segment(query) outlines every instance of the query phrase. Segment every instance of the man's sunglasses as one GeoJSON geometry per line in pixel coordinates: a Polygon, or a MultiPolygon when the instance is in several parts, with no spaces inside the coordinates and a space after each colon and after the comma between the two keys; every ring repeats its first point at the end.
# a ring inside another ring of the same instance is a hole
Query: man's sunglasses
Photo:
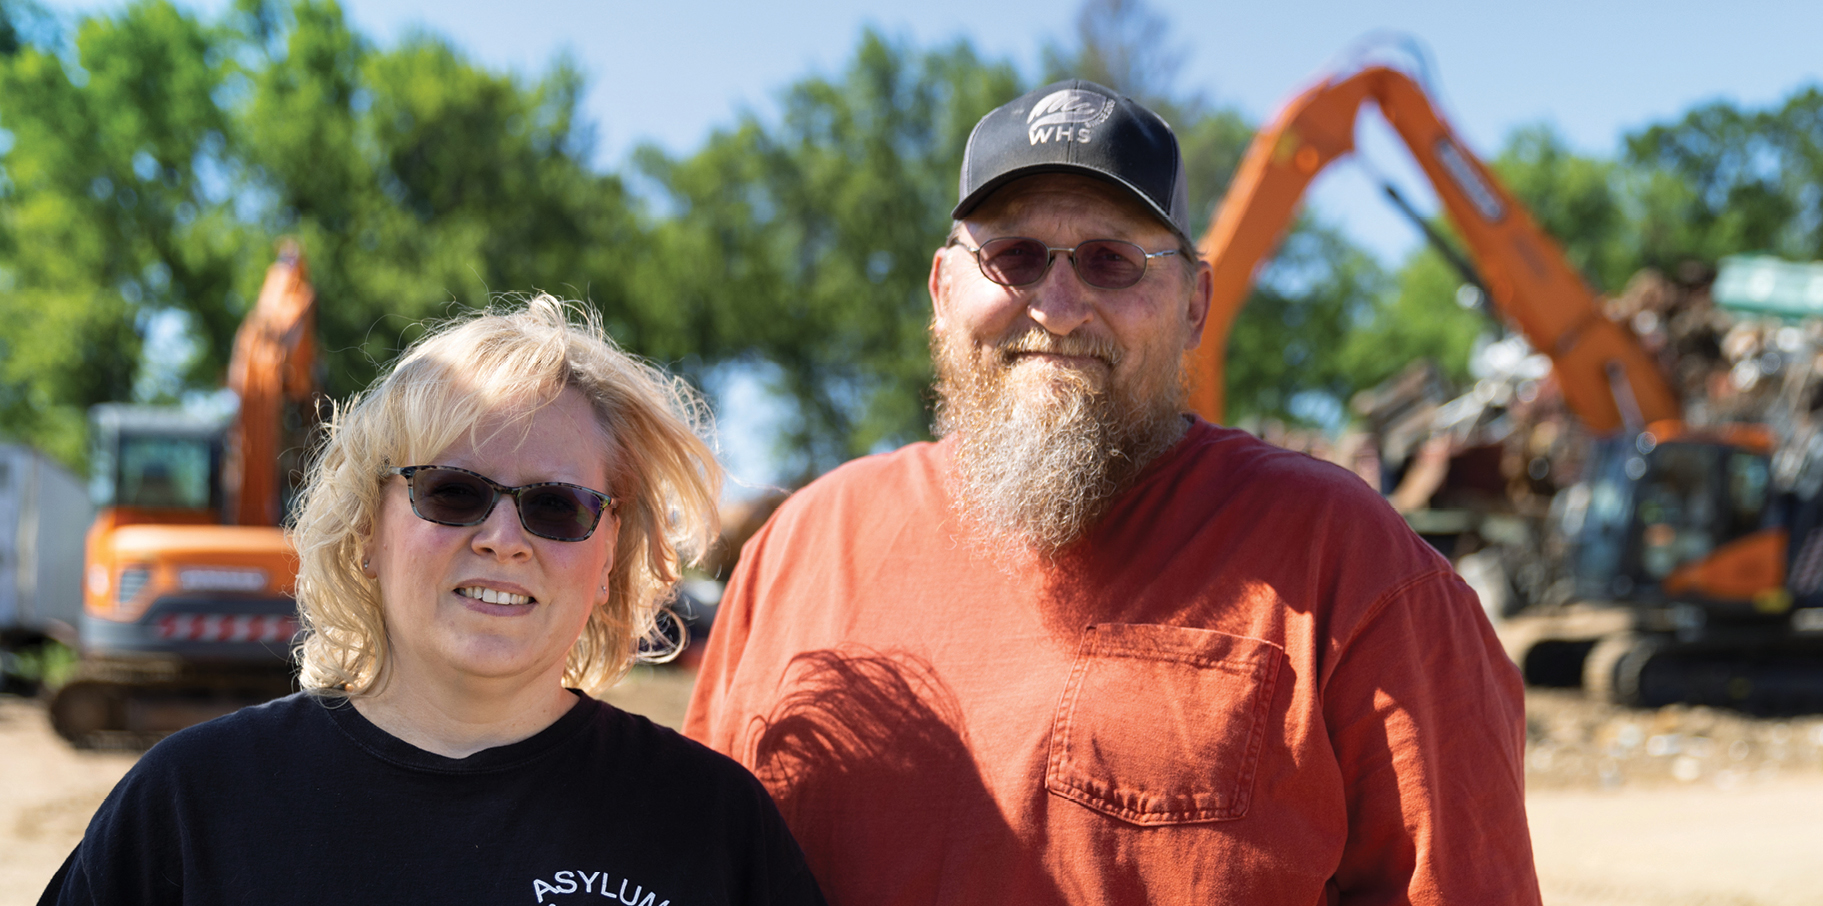
{"type": "Polygon", "coordinates": [[[1133,286],[1143,278],[1151,259],[1179,254],[1175,249],[1149,253],[1134,243],[1108,239],[1087,240],[1072,248],[1051,247],[1038,240],[1024,237],[1003,237],[987,241],[978,248],[971,248],[956,238],[950,242],[973,254],[983,275],[997,284],[1014,288],[1036,284],[1044,278],[1058,253],[1067,253],[1078,276],[1089,286],[1106,289],[1121,289],[1133,286]]]}
{"type": "Polygon", "coordinates": [[[544,482],[515,487],[507,487],[475,472],[448,466],[425,465],[389,469],[406,479],[413,513],[427,521],[448,526],[473,526],[484,522],[502,496],[512,496],[523,528],[531,534],[556,541],[575,542],[590,538],[605,511],[618,506],[614,497],[582,486],[559,482],[544,482]]]}

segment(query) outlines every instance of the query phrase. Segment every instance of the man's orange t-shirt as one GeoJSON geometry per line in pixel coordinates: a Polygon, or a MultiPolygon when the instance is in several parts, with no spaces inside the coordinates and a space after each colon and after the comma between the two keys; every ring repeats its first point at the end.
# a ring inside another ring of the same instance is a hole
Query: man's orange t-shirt
{"type": "Polygon", "coordinates": [[[945,482],[949,444],[920,444],[850,463],[794,495],[749,543],[720,608],[685,732],[742,761],[769,786],[832,904],[1119,903],[1353,904],[1381,903],[1536,904],[1539,899],[1523,805],[1523,691],[1473,594],[1385,503],[1351,473],[1199,420],[1056,565],[1043,569],[995,563],[976,552],[952,518],[945,482]]]}

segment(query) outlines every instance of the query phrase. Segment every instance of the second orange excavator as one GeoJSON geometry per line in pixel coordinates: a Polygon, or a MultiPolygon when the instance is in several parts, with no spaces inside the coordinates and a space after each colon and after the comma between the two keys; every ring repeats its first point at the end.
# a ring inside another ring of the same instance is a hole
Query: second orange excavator
{"type": "MultiPolygon", "coordinates": [[[[1636,705],[1691,698],[1725,705],[1769,684],[1751,665],[1813,656],[1817,637],[1785,588],[1792,506],[1771,488],[1772,432],[1759,425],[1686,426],[1677,394],[1655,358],[1624,325],[1605,317],[1600,302],[1554,241],[1441,117],[1416,79],[1399,69],[1376,65],[1325,78],[1296,96],[1256,135],[1203,239],[1202,251],[1213,270],[1215,293],[1204,342],[1189,356],[1193,408],[1214,422],[1223,416],[1223,372],[1228,331],[1247,297],[1257,271],[1286,233],[1302,195],[1321,170],[1354,150],[1358,114],[1369,102],[1377,107],[1426,175],[1474,262],[1469,265],[1387,185],[1386,191],[1520,335],[1547,356],[1566,405],[1596,439],[1580,482],[1564,491],[1548,527],[1569,555],[1559,565],[1575,589],[1574,615],[1532,635],[1583,655],[1583,683],[1594,695],[1636,705]]],[[[1818,690],[1784,670],[1769,683],[1806,700],[1818,690]]]]}

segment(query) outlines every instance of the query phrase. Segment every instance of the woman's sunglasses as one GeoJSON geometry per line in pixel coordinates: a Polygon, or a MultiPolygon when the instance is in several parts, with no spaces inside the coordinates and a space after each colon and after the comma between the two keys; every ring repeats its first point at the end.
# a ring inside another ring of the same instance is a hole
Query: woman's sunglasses
{"type": "Polygon", "coordinates": [[[394,468],[388,471],[406,478],[411,507],[417,516],[429,522],[452,526],[474,526],[486,520],[501,497],[512,496],[523,528],[537,537],[573,543],[591,537],[604,511],[618,507],[615,497],[581,486],[559,482],[544,482],[515,487],[507,487],[477,473],[455,467],[424,465],[394,468]]]}

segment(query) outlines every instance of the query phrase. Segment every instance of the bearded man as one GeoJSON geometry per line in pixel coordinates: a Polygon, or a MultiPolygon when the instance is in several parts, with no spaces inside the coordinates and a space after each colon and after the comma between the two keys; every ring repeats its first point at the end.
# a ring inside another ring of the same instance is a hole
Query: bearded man
{"type": "Polygon", "coordinates": [[[1181,357],[1199,341],[1211,298],[1210,274],[1189,243],[1182,161],[1169,127],[1151,111],[1094,83],[1071,81],[1043,87],[988,114],[970,135],[951,240],[934,254],[930,278],[940,441],[852,462],[796,493],[747,545],[725,595],[686,722],[686,733],[746,763],[771,789],[832,904],[1092,903],[1537,903],[1523,800],[1521,689],[1470,589],[1355,475],[1184,414],[1181,357]]]}

